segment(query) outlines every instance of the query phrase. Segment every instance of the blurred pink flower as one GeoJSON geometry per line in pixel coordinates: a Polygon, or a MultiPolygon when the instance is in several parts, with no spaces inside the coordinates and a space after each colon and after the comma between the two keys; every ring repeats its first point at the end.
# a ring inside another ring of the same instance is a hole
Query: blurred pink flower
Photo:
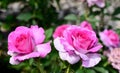
{"type": "Polygon", "coordinates": [[[8,54],[13,57],[10,58],[10,63],[13,64],[18,64],[22,61],[30,58],[39,57],[43,58],[44,57],[49,53],[50,53],[51,49],[50,42],[46,43],[43,43],[44,39],[45,39],[44,30],[44,29],[40,27],[39,29],[37,25],[35,26],[31,26],[31,28],[23,27],[25,26],[20,26],[15,29],[15,31],[11,32],[8,37],[8,54]]]}
{"type": "Polygon", "coordinates": [[[104,30],[104,31],[99,33],[100,38],[105,46],[110,47],[108,48],[113,48],[118,47],[120,42],[119,41],[119,36],[118,35],[115,31],[111,30],[106,30],[108,29],[104,30]]]}
{"type": "Polygon", "coordinates": [[[92,67],[99,63],[100,59],[101,61],[100,55],[96,53],[102,46],[102,45],[98,43],[98,40],[96,36],[95,32],[83,26],[83,25],[89,26],[91,29],[91,25],[87,24],[86,23],[89,23],[87,22],[84,23],[86,24],[81,23],[83,24],[81,26],[73,25],[70,26],[63,31],[61,32],[63,32],[63,36],[58,37],[54,39],[54,44],[55,48],[59,51],[59,55],[62,60],[66,60],[67,61],[71,64],[74,64],[77,63],[81,58],[82,62],[82,66],[87,67],[92,67]]]}
{"type": "Polygon", "coordinates": [[[109,51],[105,51],[105,54],[108,58],[108,60],[114,68],[119,70],[120,72],[120,48],[115,48],[109,51]]]}
{"type": "Polygon", "coordinates": [[[87,0],[88,6],[90,7],[94,5],[96,5],[102,8],[105,6],[105,1],[103,0],[87,0]]]}

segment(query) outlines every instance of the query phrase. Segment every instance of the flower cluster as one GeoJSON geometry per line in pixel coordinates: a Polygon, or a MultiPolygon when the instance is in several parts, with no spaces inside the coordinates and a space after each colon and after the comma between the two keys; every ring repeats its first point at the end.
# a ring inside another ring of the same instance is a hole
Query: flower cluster
{"type": "Polygon", "coordinates": [[[62,25],[58,27],[55,31],[53,35],[54,39],[54,44],[55,48],[59,51],[59,55],[62,60],[66,60],[67,61],[71,64],[75,64],[76,63],[80,60],[82,60],[82,66],[87,67],[92,67],[99,63],[100,59],[101,61],[100,55],[96,53],[98,50],[102,48],[102,45],[98,43],[98,37],[97,39],[96,35],[91,26],[89,22],[85,21],[81,23],[80,26],[74,25],[62,25]]]}
{"type": "MultiPolygon", "coordinates": [[[[82,66],[87,67],[92,67],[99,63],[99,62],[101,59],[100,54],[97,53],[97,52],[102,46],[102,45],[98,43],[98,37],[97,39],[96,34],[93,30],[90,24],[86,21],[85,21],[81,23],[80,26],[68,24],[65,25],[65,24],[58,27],[56,29],[53,35],[54,39],[54,44],[55,48],[59,51],[60,58],[67,61],[71,64],[75,64],[76,63],[80,60],[82,60],[82,66]]],[[[8,37],[8,54],[11,56],[10,61],[11,64],[18,64],[23,61],[30,58],[40,57],[43,58],[49,53],[50,53],[51,49],[50,42],[46,43],[43,43],[44,39],[45,39],[44,30],[44,29],[40,27],[40,29],[37,25],[35,26],[31,26],[30,28],[22,26],[17,27],[15,30],[16,31],[11,32],[8,37]]]]}
{"type": "MultiPolygon", "coordinates": [[[[64,24],[57,27],[52,35],[53,36],[53,40],[54,48],[58,51],[60,59],[61,59],[64,61],[66,61],[71,64],[75,64],[79,62],[82,62],[82,66],[87,68],[92,67],[93,67],[98,64],[101,60],[101,56],[98,52],[102,47],[102,45],[100,44],[96,34],[91,25],[88,21],[84,21],[79,24],[80,25],[64,24]]],[[[30,28],[23,26],[19,26],[13,31],[8,35],[8,55],[10,55],[10,64],[16,65],[20,63],[25,60],[32,58],[45,58],[51,51],[51,45],[50,45],[52,41],[51,40],[45,43],[44,41],[46,36],[45,37],[45,32],[43,28],[36,25],[32,25],[30,28]]],[[[119,37],[114,31],[110,30],[104,30],[104,31],[99,33],[100,38],[105,46],[109,47],[110,48],[115,48],[119,46],[119,37]]],[[[88,7],[90,7],[94,5],[96,5],[99,7],[103,8],[105,5],[105,4],[104,0],[81,0],[85,2],[87,2],[88,7]]],[[[116,52],[116,50],[119,51],[118,49],[115,49],[115,52],[109,54],[109,61],[113,63],[112,64],[115,68],[120,69],[119,68],[118,66],[115,67],[116,63],[119,64],[118,59],[116,59],[117,58],[119,58],[119,54],[117,51],[117,56],[112,54],[116,52]],[[115,56],[115,60],[112,59],[113,56],[115,56]]],[[[86,15],[85,15],[86,17],[88,16],[86,15]]],[[[41,72],[44,73],[44,72],[45,71],[41,72]]],[[[86,20],[88,20],[87,18],[86,20]]],[[[69,71],[69,68],[68,69],[69,71]]]]}
{"type": "MultiPolygon", "coordinates": [[[[117,19],[119,12],[117,12],[118,7],[113,7],[116,5],[109,2],[111,1],[99,0],[56,0],[50,1],[52,0],[35,2],[35,4],[34,5],[34,0],[32,2],[30,1],[25,1],[25,3],[21,2],[20,4],[24,4],[17,14],[13,15],[14,16],[16,17],[17,22],[24,21],[22,25],[29,24],[26,26],[19,26],[9,33],[8,38],[7,46],[8,48],[7,55],[5,52],[5,56],[9,55],[10,57],[9,63],[13,65],[17,65],[20,64],[18,67],[14,66],[17,69],[24,70],[20,73],[26,73],[24,72],[33,73],[47,73],[52,71],[54,73],[70,73],[71,71],[77,73],[90,73],[88,72],[97,73],[97,72],[104,73],[109,73],[108,70],[112,71],[112,72],[116,73],[113,68],[110,70],[111,65],[116,71],[116,69],[120,72],[120,39],[119,35],[115,32],[115,30],[119,32],[118,28],[114,27],[114,31],[112,28],[116,25],[112,25],[112,23],[119,23],[119,21],[112,22],[108,22],[108,20],[117,19]],[[59,20],[61,19],[66,22],[66,21],[70,22],[65,24],[59,25],[59,23],[63,23],[59,20]],[[52,16],[51,21],[46,18],[48,17],[52,16]],[[39,25],[33,25],[38,23],[39,21],[42,25],[38,24],[39,25]],[[33,5],[32,8],[28,5],[33,5]],[[45,24],[50,24],[46,26],[43,25],[45,24]],[[32,10],[36,10],[31,12],[28,12],[32,10]],[[107,5],[105,7],[105,1],[107,5]],[[44,9],[43,7],[47,8],[48,9],[44,9]],[[24,7],[28,7],[29,8],[24,8],[24,7]],[[41,8],[39,11],[38,8],[41,8]],[[115,10],[110,10],[113,9],[115,10]],[[46,13],[41,13],[44,12],[46,13]],[[58,20],[57,18],[58,15],[58,20]],[[81,22],[80,24],[78,23],[81,22]],[[56,27],[55,29],[53,28],[56,27]],[[22,68],[24,69],[19,69],[22,68]]],[[[2,18],[4,18],[1,24],[1,20],[0,22],[0,29],[2,32],[6,32],[10,30],[11,28],[12,27],[6,28],[7,26],[6,25],[2,25],[6,19],[11,23],[7,15],[12,15],[9,6],[8,4],[8,9],[0,11],[3,15],[0,16],[2,18]]],[[[0,47],[3,48],[5,46],[1,47],[4,42],[0,43],[0,47]]],[[[20,5],[15,2],[15,6],[20,5]]],[[[2,8],[3,7],[7,7],[3,4],[2,8]]]]}

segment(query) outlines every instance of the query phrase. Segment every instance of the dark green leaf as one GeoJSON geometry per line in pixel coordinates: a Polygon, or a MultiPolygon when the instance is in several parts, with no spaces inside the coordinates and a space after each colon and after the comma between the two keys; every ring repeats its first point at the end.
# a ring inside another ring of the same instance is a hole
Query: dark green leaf
{"type": "Polygon", "coordinates": [[[32,65],[34,61],[34,59],[32,57],[29,61],[29,65],[32,65]]]}
{"type": "Polygon", "coordinates": [[[120,13],[120,7],[116,8],[112,15],[114,15],[112,16],[116,15],[120,13]]]}
{"type": "Polygon", "coordinates": [[[107,70],[102,67],[94,67],[94,68],[97,72],[104,73],[109,73],[108,70],[107,70]]]}
{"type": "Polygon", "coordinates": [[[78,73],[84,73],[84,70],[79,69],[75,72],[78,73]]]}
{"type": "Polygon", "coordinates": [[[45,33],[46,35],[46,39],[48,39],[52,37],[53,29],[54,28],[50,28],[48,29],[47,29],[45,33]]]}
{"type": "Polygon", "coordinates": [[[27,21],[31,19],[32,18],[32,14],[30,13],[22,13],[16,17],[18,18],[16,19],[23,21],[27,21]]]}
{"type": "Polygon", "coordinates": [[[94,70],[90,69],[85,69],[85,73],[96,73],[94,70]]]}

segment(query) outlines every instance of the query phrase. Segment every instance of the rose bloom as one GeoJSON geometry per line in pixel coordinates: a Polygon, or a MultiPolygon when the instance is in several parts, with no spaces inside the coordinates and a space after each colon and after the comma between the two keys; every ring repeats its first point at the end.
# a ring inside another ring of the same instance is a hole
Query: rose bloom
{"type": "Polygon", "coordinates": [[[104,30],[104,31],[99,33],[100,38],[105,46],[109,47],[110,48],[114,48],[119,46],[119,36],[118,35],[115,31],[111,30],[106,30],[108,29],[104,30]]]}
{"type": "MultiPolygon", "coordinates": [[[[81,58],[82,62],[82,66],[87,67],[92,67],[99,63],[100,59],[101,61],[100,55],[96,53],[96,52],[103,46],[99,44],[98,41],[98,40],[94,31],[93,30],[89,30],[91,29],[91,25],[88,25],[90,24],[86,21],[84,21],[85,24],[82,23],[81,26],[73,25],[72,25],[68,27],[63,31],[61,32],[63,32],[62,36],[57,36],[59,37],[54,38],[54,44],[55,48],[59,51],[59,55],[62,60],[66,60],[67,61],[71,64],[74,64],[77,63],[81,58]],[[87,24],[87,28],[86,26],[87,24]]],[[[61,27],[60,25],[59,27],[61,27]]]]}
{"type": "Polygon", "coordinates": [[[45,38],[44,29],[40,27],[39,29],[37,25],[35,26],[31,26],[31,28],[26,27],[24,26],[20,26],[15,29],[15,31],[11,32],[8,37],[8,54],[13,57],[10,58],[10,63],[13,64],[18,64],[23,61],[30,58],[40,57],[43,58],[49,53],[50,53],[51,49],[50,42],[46,43],[43,43],[43,42],[45,38]]]}
{"type": "Polygon", "coordinates": [[[98,5],[96,6],[103,8],[105,5],[105,1],[103,0],[87,0],[88,6],[90,7],[94,5],[98,5]]]}

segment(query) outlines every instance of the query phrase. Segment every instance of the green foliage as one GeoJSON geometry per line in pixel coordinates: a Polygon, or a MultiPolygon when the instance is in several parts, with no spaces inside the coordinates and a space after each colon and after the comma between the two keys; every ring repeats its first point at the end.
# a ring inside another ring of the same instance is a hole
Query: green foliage
{"type": "Polygon", "coordinates": [[[50,28],[45,31],[46,36],[46,40],[47,38],[49,40],[52,36],[53,32],[53,28],[50,28]]]}
{"type": "Polygon", "coordinates": [[[26,22],[30,20],[32,18],[32,14],[28,13],[21,13],[21,14],[17,16],[17,19],[22,21],[26,21],[26,22]]]}
{"type": "Polygon", "coordinates": [[[94,68],[97,72],[104,73],[109,73],[107,70],[102,67],[94,67],[94,68]]]}
{"type": "Polygon", "coordinates": [[[66,18],[63,19],[70,21],[76,21],[77,20],[77,16],[73,14],[70,14],[64,17],[66,18]]]}

